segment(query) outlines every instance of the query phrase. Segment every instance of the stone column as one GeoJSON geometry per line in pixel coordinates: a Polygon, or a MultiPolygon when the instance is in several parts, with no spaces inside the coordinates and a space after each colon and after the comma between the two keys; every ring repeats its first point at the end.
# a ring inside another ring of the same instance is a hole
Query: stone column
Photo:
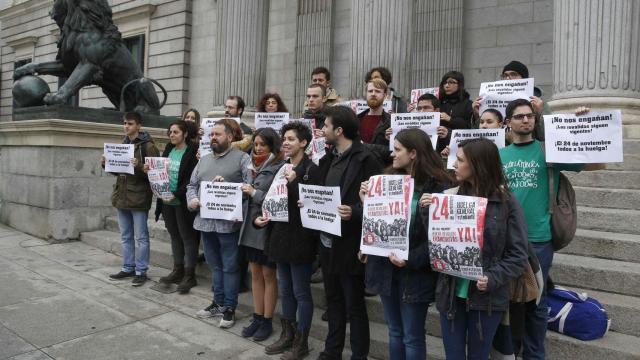
{"type": "Polygon", "coordinates": [[[241,0],[217,0],[217,34],[215,47],[216,51],[216,66],[213,70],[216,74],[215,83],[210,85],[214,88],[213,104],[222,104],[228,95],[239,95],[245,99],[248,107],[253,106],[261,97],[265,86],[269,1],[241,0]]]}
{"type": "Polygon", "coordinates": [[[571,112],[576,106],[585,104],[595,108],[613,108],[622,110],[625,138],[640,139],[640,41],[640,3],[633,0],[613,0],[609,1],[589,0],[555,0],[554,5],[554,57],[553,61],[554,93],[549,105],[554,112],[571,112]]]}

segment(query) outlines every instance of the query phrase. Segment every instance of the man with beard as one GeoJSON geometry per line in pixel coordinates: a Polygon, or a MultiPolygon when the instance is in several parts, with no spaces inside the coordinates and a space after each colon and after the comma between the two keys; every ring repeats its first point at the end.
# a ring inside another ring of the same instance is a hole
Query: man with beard
{"type": "MultiPolygon", "coordinates": [[[[214,295],[211,305],[195,314],[200,317],[209,317],[222,316],[219,327],[228,328],[234,325],[240,280],[240,272],[238,260],[238,249],[239,231],[242,224],[238,222],[214,219],[202,219],[198,213],[194,222],[194,229],[201,231],[206,261],[213,276],[212,288],[214,295]]],[[[201,181],[209,181],[239,183],[251,183],[250,155],[231,146],[233,139],[233,130],[223,121],[217,121],[211,131],[211,148],[213,152],[202,157],[194,169],[187,187],[187,195],[188,207],[195,212],[201,205],[199,199],[201,181]]]]}
{"type": "Polygon", "coordinates": [[[390,164],[390,160],[389,141],[386,136],[386,130],[390,128],[391,120],[390,114],[384,111],[383,104],[388,91],[388,87],[385,81],[380,78],[372,78],[366,85],[366,100],[369,108],[358,115],[360,136],[363,143],[369,144],[368,149],[373,152],[380,162],[385,165],[390,164]]]}
{"type": "Polygon", "coordinates": [[[320,174],[323,174],[320,185],[327,186],[340,186],[341,204],[337,210],[341,220],[341,237],[321,232],[320,237],[321,242],[320,253],[326,297],[329,327],[324,350],[318,359],[341,359],[345,341],[347,318],[350,323],[350,336],[352,359],[366,359],[369,351],[369,323],[364,298],[364,265],[356,258],[359,250],[362,222],[362,206],[359,196],[360,183],[382,172],[382,168],[373,155],[363,146],[358,135],[358,122],[351,108],[340,106],[325,108],[326,117],[323,130],[327,143],[333,147],[319,162],[320,174]]]}
{"type": "MultiPolygon", "coordinates": [[[[528,230],[528,238],[532,245],[540,265],[545,286],[541,300],[537,306],[527,307],[524,322],[525,335],[522,343],[514,338],[514,350],[517,355],[522,347],[522,359],[545,359],[544,341],[547,327],[548,306],[546,296],[546,285],[554,253],[550,223],[549,204],[549,175],[542,145],[533,135],[537,116],[532,103],[525,99],[518,99],[509,103],[506,109],[505,124],[512,129],[512,144],[500,150],[501,159],[509,188],[523,207],[528,230]]],[[[554,163],[553,172],[556,197],[558,192],[559,174],[561,170],[568,171],[597,170],[604,169],[604,164],[566,164],[554,163]]],[[[576,115],[582,115],[588,112],[589,108],[581,107],[576,110],[576,115]]]]}
{"type": "MultiPolygon", "coordinates": [[[[244,100],[239,96],[233,95],[235,96],[230,96],[226,99],[224,107],[225,111],[225,116],[232,118],[242,118],[242,115],[246,106],[244,100]]],[[[247,125],[244,122],[240,121],[240,126],[242,130],[245,135],[252,135],[253,132],[251,128],[247,125]]]]}

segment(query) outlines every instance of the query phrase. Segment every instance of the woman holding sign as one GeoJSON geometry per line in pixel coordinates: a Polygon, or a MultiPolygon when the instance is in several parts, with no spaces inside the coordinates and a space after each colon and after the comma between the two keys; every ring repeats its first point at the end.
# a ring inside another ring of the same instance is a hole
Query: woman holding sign
{"type": "MultiPolygon", "coordinates": [[[[415,262],[416,253],[424,253],[427,241],[426,228],[420,218],[428,215],[424,208],[417,206],[422,193],[442,192],[452,181],[440,158],[434,150],[428,135],[419,129],[406,129],[400,131],[396,137],[392,154],[393,162],[385,174],[410,174],[414,180],[414,191],[411,203],[411,216],[409,232],[409,261],[404,261],[392,253],[388,258],[370,255],[367,259],[365,275],[366,286],[368,290],[380,295],[384,310],[384,315],[389,328],[389,359],[426,359],[425,324],[429,304],[434,301],[437,274],[421,262],[415,262]]],[[[369,187],[369,180],[361,184],[360,195],[362,202],[369,187]]]]}
{"type": "MultiPolygon", "coordinates": [[[[189,130],[186,121],[177,121],[169,125],[167,132],[170,141],[165,147],[162,157],[170,159],[169,174],[169,186],[173,196],[165,198],[158,198],[155,213],[157,222],[161,212],[167,229],[171,238],[171,245],[174,264],[172,272],[167,276],[160,278],[160,282],[178,284],[178,293],[187,294],[191,288],[197,285],[195,274],[195,268],[197,259],[199,242],[199,233],[193,227],[195,213],[187,210],[186,189],[191,174],[198,161],[196,157],[197,148],[191,140],[197,135],[189,130]]],[[[150,170],[149,165],[144,164],[145,173],[150,170]]]]}
{"type": "Polygon", "coordinates": [[[276,264],[270,261],[264,253],[264,247],[268,232],[266,228],[254,226],[253,220],[262,215],[262,204],[276,174],[284,162],[284,155],[281,151],[281,140],[276,131],[270,128],[262,128],[256,130],[253,135],[253,147],[250,167],[254,175],[252,183],[242,185],[242,192],[249,197],[248,209],[240,233],[240,244],[251,269],[254,310],[252,323],[242,330],[242,337],[252,337],[256,341],[263,341],[272,334],[272,319],[277,300],[276,264]]]}
{"type": "MultiPolygon", "coordinates": [[[[484,221],[483,243],[481,253],[483,275],[476,282],[443,274],[438,279],[436,302],[440,315],[443,341],[447,358],[454,359],[488,359],[493,338],[504,312],[508,310],[510,297],[510,282],[521,274],[528,259],[527,246],[527,229],[523,211],[515,196],[508,190],[497,147],[488,139],[471,139],[460,142],[454,167],[456,179],[460,184],[459,188],[446,191],[454,194],[488,198],[484,221]]],[[[421,206],[431,205],[431,194],[426,194],[421,199],[421,206]]],[[[424,226],[428,228],[428,216],[424,226]]]]}

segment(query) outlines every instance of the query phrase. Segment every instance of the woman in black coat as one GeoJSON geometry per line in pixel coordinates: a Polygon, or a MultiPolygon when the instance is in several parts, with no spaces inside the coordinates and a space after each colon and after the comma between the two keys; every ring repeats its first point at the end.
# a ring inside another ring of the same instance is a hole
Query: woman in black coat
{"type": "Polygon", "coordinates": [[[440,119],[440,124],[446,127],[450,130],[457,129],[468,129],[472,128],[472,119],[473,115],[472,102],[468,93],[465,89],[464,76],[461,72],[455,71],[450,71],[443,76],[439,86],[439,96],[441,116],[440,119]]]}

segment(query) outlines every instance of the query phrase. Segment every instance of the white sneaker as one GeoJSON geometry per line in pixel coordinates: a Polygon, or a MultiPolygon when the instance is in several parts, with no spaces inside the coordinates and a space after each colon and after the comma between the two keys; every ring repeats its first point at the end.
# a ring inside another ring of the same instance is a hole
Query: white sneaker
{"type": "Polygon", "coordinates": [[[225,329],[232,327],[235,323],[235,309],[225,308],[223,312],[223,316],[221,320],[220,319],[219,327],[225,329]]]}
{"type": "Polygon", "coordinates": [[[210,318],[218,316],[222,316],[222,307],[218,305],[214,300],[211,305],[207,306],[205,309],[201,310],[196,313],[196,316],[202,318],[210,318]]]}

